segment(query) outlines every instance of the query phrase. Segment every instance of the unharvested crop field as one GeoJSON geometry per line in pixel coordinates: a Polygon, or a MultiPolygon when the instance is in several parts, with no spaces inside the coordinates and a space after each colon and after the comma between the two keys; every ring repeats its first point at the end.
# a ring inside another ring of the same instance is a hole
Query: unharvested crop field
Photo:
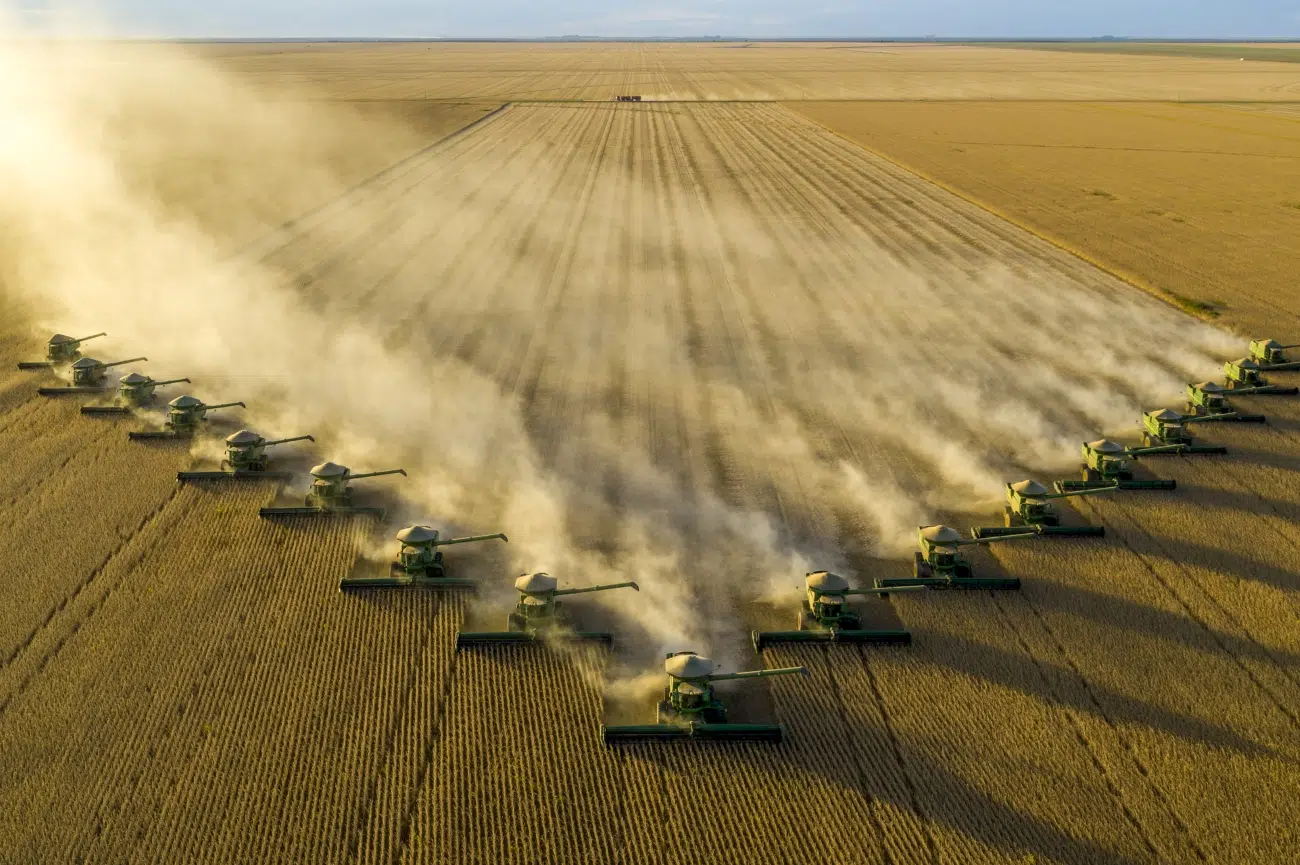
{"type": "MultiPolygon", "coordinates": [[[[1300,569],[1300,405],[1285,397],[1242,398],[1269,426],[1217,425],[1199,437],[1230,446],[1229,456],[1153,458],[1142,465],[1179,489],[1084,498],[1067,518],[1107,526],[1106,538],[1017,541],[971,553],[979,571],[1021,577],[1021,592],[920,592],[860,603],[867,620],[910,629],[912,647],[774,647],[755,657],[747,637],[769,611],[791,627],[803,572],[829,566],[859,582],[908,573],[915,525],[999,522],[1003,481],[1075,476],[1079,441],[1105,433],[1133,441],[1139,408],[1181,402],[1183,382],[1208,378],[1246,342],[1141,292],[1061,245],[1164,293],[1202,299],[1207,269],[1240,277],[1219,322],[1300,340],[1300,302],[1284,288],[1297,263],[1258,172],[1290,182],[1283,114],[1167,105],[773,103],[769,98],[873,93],[885,86],[916,96],[956,68],[984,68],[983,86],[1151,98],[1180,76],[1224,100],[1247,85],[1215,61],[904,46],[220,46],[193,49],[250,79],[383,103],[365,108],[394,132],[350,146],[353,114],[299,107],[330,143],[308,158],[262,123],[209,120],[261,144],[255,160],[206,149],[188,158],[267,194],[202,183],[170,149],[73,147],[47,174],[97,179],[100,162],[139,167],[78,189],[94,225],[50,206],[20,183],[6,210],[27,238],[2,261],[6,329],[0,347],[0,507],[8,587],[0,611],[0,861],[76,861],[1052,863],[1285,862],[1300,845],[1300,569]],[[250,402],[239,423],[319,441],[275,455],[289,469],[338,458],[362,471],[404,465],[388,519],[259,520],[277,485],[175,484],[176,469],[213,457],[213,446],[126,442],[139,420],[95,420],[34,394],[38,376],[10,371],[55,326],[110,331],[95,356],[149,354],[151,368],[194,377],[196,393],[250,402]],[[784,743],[601,745],[601,720],[647,720],[662,686],[662,653],[706,651],[730,669],[805,665],[810,675],[721,687],[738,720],[780,720],[784,743]],[[542,645],[455,649],[456,631],[499,624],[511,574],[542,569],[570,585],[636,578],[642,588],[573,604],[576,616],[616,631],[616,650],[542,645]],[[396,528],[413,521],[459,532],[508,531],[509,545],[448,548],[450,569],[481,582],[479,593],[339,593],[339,577],[384,566],[396,528]],[[1126,142],[1166,123],[1199,129],[1206,140],[1135,166],[1126,142]],[[644,72],[684,101],[632,104],[529,101],[648,91],[644,72]],[[1149,197],[1197,228],[1172,240],[1135,214],[1149,197]],[[1168,69],[1126,89],[1073,63],[1168,69]],[[1249,140],[1260,150],[1198,172],[1195,154],[1249,140]],[[1215,193],[1254,182],[1236,214],[1218,214],[1215,193]],[[1065,195],[1077,185],[1107,189],[1117,213],[1065,195]],[[977,132],[996,142],[968,159],[952,149],[977,132]],[[998,160],[1015,147],[1049,155],[998,160]],[[429,126],[388,126],[401,113],[429,126]]],[[[230,104],[283,105],[228,83],[230,104]]],[[[1300,81],[1248,63],[1268,88],[1300,81]]]]}

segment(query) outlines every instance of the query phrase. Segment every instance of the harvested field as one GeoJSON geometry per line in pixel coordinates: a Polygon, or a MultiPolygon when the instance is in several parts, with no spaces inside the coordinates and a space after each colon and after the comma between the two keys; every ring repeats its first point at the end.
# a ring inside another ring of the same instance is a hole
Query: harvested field
{"type": "Polygon", "coordinates": [[[793,108],[823,125],[945,185],[1151,289],[1173,295],[1192,311],[1217,311],[1221,322],[1251,334],[1300,325],[1294,287],[1300,278],[1300,253],[1294,240],[1300,229],[1300,127],[1289,113],[1296,107],[1098,103],[1094,104],[804,103],[793,108]]]}
{"type": "MultiPolygon", "coordinates": [[[[7,255],[0,361],[40,352],[26,318],[111,334],[104,351],[146,346],[153,366],[192,375],[204,391],[248,399],[247,424],[274,434],[315,433],[314,449],[274,455],[277,465],[341,459],[361,470],[406,467],[389,520],[257,518],[276,484],[173,484],[174,469],[220,450],[209,437],[195,445],[136,446],[124,428],[34,396],[35,375],[0,374],[0,538],[19,574],[0,609],[0,845],[17,861],[676,862],[1282,862],[1298,846],[1291,806],[1300,795],[1299,492],[1290,474],[1300,441],[1300,404],[1276,396],[1241,401],[1270,415],[1270,426],[1197,428],[1230,455],[1143,461],[1176,490],[1080,499],[1072,519],[1107,525],[1105,539],[1016,541],[971,553],[977,572],[1023,580],[1021,592],[913,592],[857,605],[873,621],[907,627],[913,646],[774,646],[755,658],[748,642],[757,600],[794,622],[800,574],[832,566],[858,583],[908,573],[915,525],[998,521],[1003,482],[1077,475],[1078,442],[1105,433],[1133,439],[1139,408],[1181,402],[1183,382],[1213,376],[1222,358],[1245,351],[1237,340],[779,104],[509,104],[459,134],[392,151],[393,168],[348,162],[307,211],[218,228],[195,217],[172,221],[131,181],[103,180],[77,189],[75,209],[0,206],[26,234],[7,255]],[[680,742],[603,747],[599,724],[650,720],[665,650],[710,652],[726,668],[806,666],[809,676],[719,685],[736,722],[775,720],[785,725],[783,744],[680,742]],[[455,649],[455,632],[496,616],[512,595],[508,575],[547,569],[566,586],[635,578],[641,592],[614,592],[569,610],[618,636],[614,653],[543,645],[455,649]],[[399,526],[420,521],[457,534],[506,530],[510,544],[449,548],[450,571],[480,583],[477,596],[404,590],[340,594],[339,577],[386,567],[399,526]]],[[[536,76],[538,87],[587,88],[602,62],[633,74],[649,57],[683,65],[695,46],[548,46],[510,74],[536,76]],[[534,66],[571,56],[571,82],[555,84],[534,66]]],[[[501,46],[436,46],[489,83],[448,83],[460,99],[494,92],[501,46]]],[[[3,178],[29,196],[39,180],[100,168],[117,157],[78,140],[66,162],[3,178]]],[[[287,60],[256,46],[222,46],[229,62],[288,63],[297,53],[324,67],[332,47],[292,46],[287,60]]],[[[296,191],[330,160],[296,166],[296,191]]],[[[354,69],[332,86],[362,88],[354,69]]]]}

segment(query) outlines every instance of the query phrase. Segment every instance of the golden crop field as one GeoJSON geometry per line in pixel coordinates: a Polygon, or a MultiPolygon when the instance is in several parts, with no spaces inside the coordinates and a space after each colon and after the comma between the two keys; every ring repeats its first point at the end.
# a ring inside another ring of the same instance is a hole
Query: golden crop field
{"type": "Polygon", "coordinates": [[[1300,342],[1286,202],[1300,66],[1176,56],[1104,56],[953,45],[244,44],[106,47],[90,55],[0,55],[5,68],[55,70],[40,109],[0,89],[25,131],[0,141],[1,219],[15,228],[0,246],[0,545],[7,575],[0,625],[0,861],[508,863],[1273,863],[1300,849],[1300,568],[1300,397],[1234,397],[1269,424],[1198,424],[1197,441],[1226,445],[1228,455],[1142,457],[1142,476],[1177,480],[1176,491],[1116,491],[1059,504],[1066,523],[1106,526],[1103,538],[1035,538],[963,549],[980,575],[1020,578],[1020,591],[921,591],[853,601],[869,625],[910,630],[911,646],[751,645],[750,629],[794,628],[805,572],[829,567],[859,586],[909,574],[918,524],[999,525],[1006,481],[1078,477],[1079,443],[1104,435],[1135,445],[1141,409],[1183,405],[1185,382],[1209,379],[1255,335],[1300,342]],[[14,370],[54,330],[109,333],[84,352],[192,383],[159,392],[248,402],[188,442],[128,442],[126,430],[158,425],[157,411],[113,419],[79,415],[81,397],[36,395],[56,374],[14,370]],[[732,670],[802,666],[808,674],[717,685],[735,723],[781,723],[783,742],[602,742],[600,724],[651,723],[664,686],[663,654],[690,648],[732,670]],[[614,647],[546,641],[457,648],[457,632],[501,629],[517,574],[542,570],[568,588],[635,579],[640,588],[564,600],[580,630],[613,631],[614,647]],[[419,522],[455,536],[505,531],[509,543],[446,548],[447,569],[478,590],[338,590],[341,577],[385,573],[398,528],[419,522]],[[327,460],[409,476],[356,482],[359,503],[387,505],[386,516],[258,517],[272,503],[301,505],[310,465],[327,460]],[[267,451],[290,481],[176,482],[176,470],[216,466],[222,435],[246,425],[270,436],[316,436],[267,451]],[[1212,323],[1160,300],[1209,303],[1223,296],[1212,323]],[[664,101],[608,102],[624,92],[664,101]]]}

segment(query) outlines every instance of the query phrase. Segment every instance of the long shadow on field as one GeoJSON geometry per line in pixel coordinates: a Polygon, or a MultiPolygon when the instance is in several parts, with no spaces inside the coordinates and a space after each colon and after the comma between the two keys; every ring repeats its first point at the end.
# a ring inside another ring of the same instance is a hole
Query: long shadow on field
{"type": "MultiPolygon", "coordinates": [[[[992,849],[1006,852],[1007,861],[1019,861],[1027,852],[1053,861],[1093,865],[1137,865],[1139,860],[1070,833],[1053,824],[991,799],[988,792],[953,773],[935,750],[912,737],[901,741],[893,732],[886,707],[877,703],[885,722],[884,727],[863,718],[860,706],[846,707],[837,684],[827,689],[816,674],[812,681],[792,679],[788,696],[798,702],[780,706],[790,737],[777,753],[796,770],[814,772],[836,786],[849,787],[867,800],[889,803],[899,810],[913,813],[928,824],[939,824],[992,849]],[[848,744],[855,765],[846,767],[825,749],[804,741],[815,731],[848,744]]],[[[717,752],[719,757],[746,763],[754,772],[770,771],[761,755],[738,749],[717,752]]],[[[906,861],[936,861],[942,856],[939,850],[919,848],[906,861]]],[[[928,844],[933,845],[933,833],[927,825],[928,844]]],[[[803,807],[807,804],[794,801],[792,807],[803,807]]],[[[1124,821],[1117,807],[1116,821],[1124,821]]],[[[871,675],[864,662],[863,675],[871,675]]],[[[865,849],[860,861],[868,861],[865,849]]]]}
{"type": "MultiPolygon", "coordinates": [[[[1110,595],[1053,582],[1046,590],[1041,591],[1028,583],[1022,590],[1038,611],[1085,618],[1105,628],[1128,630],[1139,635],[1177,643],[1197,651],[1215,651],[1217,647],[1207,642],[1206,628],[1187,616],[1136,603],[1110,595]]],[[[1235,656],[1265,663],[1276,663],[1292,669],[1300,669],[1300,655],[1263,646],[1258,643],[1213,629],[1211,638],[1235,656]]]]}
{"type": "Polygon", "coordinates": [[[1041,659],[1037,663],[1026,655],[1007,651],[938,632],[927,631],[914,634],[915,642],[925,645],[927,655],[941,659],[951,669],[1028,695],[1043,703],[1058,703],[1080,713],[1103,717],[1108,723],[1125,722],[1155,728],[1182,739],[1253,756],[1260,755],[1279,756],[1274,750],[1245,739],[1230,729],[1171,711],[1100,686],[1091,680],[1087,682],[1087,695],[1080,689],[1055,689],[1050,682],[1078,678],[1073,672],[1041,659]],[[1049,669],[1050,681],[1040,672],[1039,664],[1049,669]]]}
{"type": "MultiPolygon", "coordinates": [[[[1199,569],[1214,571],[1240,579],[1258,582],[1283,590],[1293,591],[1300,590],[1300,571],[1291,566],[1289,561],[1268,562],[1231,550],[1164,535],[1152,535],[1152,541],[1159,551],[1154,554],[1180,567],[1185,563],[1193,563],[1199,569]]],[[[1143,555],[1152,556],[1154,551],[1143,550],[1143,555]]]]}

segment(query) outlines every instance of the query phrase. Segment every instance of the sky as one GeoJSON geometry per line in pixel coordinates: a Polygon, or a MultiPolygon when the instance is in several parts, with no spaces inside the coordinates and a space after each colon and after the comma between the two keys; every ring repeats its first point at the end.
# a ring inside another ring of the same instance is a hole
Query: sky
{"type": "MultiPolygon", "coordinates": [[[[102,0],[79,7],[94,8],[103,28],[113,35],[147,37],[537,37],[565,35],[626,36],[856,37],[881,36],[1002,37],[1080,37],[1099,36],[1219,38],[1300,36],[1300,0],[855,0],[673,0],[641,2],[634,0],[255,0],[102,0]]],[[[35,27],[53,17],[54,0],[17,0],[22,19],[35,27]]]]}

